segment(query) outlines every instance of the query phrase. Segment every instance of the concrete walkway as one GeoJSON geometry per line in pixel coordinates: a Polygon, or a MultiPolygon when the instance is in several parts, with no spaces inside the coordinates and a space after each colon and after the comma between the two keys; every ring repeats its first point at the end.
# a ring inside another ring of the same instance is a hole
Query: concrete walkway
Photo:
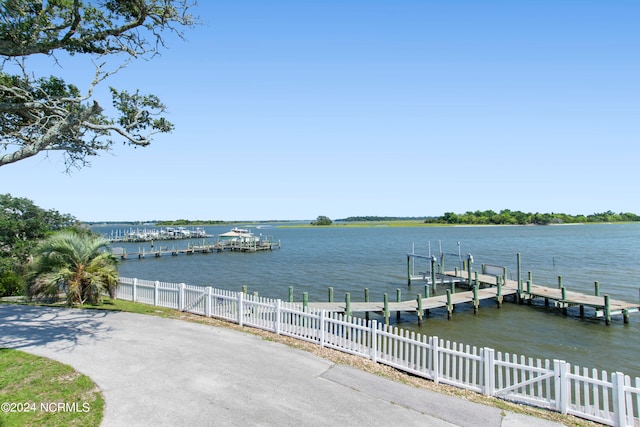
{"type": "Polygon", "coordinates": [[[93,310],[63,309],[0,304],[0,347],[10,347],[66,363],[92,378],[103,392],[106,404],[103,426],[331,426],[342,425],[463,426],[542,427],[556,424],[429,391],[417,389],[345,366],[338,365],[305,352],[234,330],[151,316],[93,310]]]}

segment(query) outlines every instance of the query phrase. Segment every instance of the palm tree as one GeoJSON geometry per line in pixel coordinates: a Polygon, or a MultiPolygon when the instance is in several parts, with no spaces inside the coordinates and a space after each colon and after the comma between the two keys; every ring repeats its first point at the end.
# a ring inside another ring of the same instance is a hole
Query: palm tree
{"type": "Polygon", "coordinates": [[[94,234],[82,233],[75,231],[61,231],[51,235],[43,241],[36,249],[29,282],[27,288],[29,298],[36,296],[55,298],[62,292],[66,295],[67,304],[99,304],[102,299],[102,294],[107,292],[113,299],[118,283],[117,259],[107,249],[109,242],[105,239],[94,234]]]}

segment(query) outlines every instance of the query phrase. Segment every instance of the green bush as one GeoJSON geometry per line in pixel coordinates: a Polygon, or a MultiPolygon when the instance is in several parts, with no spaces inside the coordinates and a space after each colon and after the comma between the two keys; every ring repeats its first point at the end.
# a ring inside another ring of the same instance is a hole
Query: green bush
{"type": "Polygon", "coordinates": [[[13,272],[5,272],[0,278],[0,297],[22,295],[24,290],[25,283],[23,278],[19,275],[13,272]]]}

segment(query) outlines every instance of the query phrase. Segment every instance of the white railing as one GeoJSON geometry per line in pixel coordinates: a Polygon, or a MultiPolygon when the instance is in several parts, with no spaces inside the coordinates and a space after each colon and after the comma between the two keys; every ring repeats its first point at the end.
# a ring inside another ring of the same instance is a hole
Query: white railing
{"type": "Polygon", "coordinates": [[[549,409],[613,426],[640,427],[640,378],[633,379],[618,372],[610,374],[573,366],[563,361],[534,359],[495,351],[489,348],[479,348],[421,335],[376,322],[324,311],[305,312],[302,305],[236,292],[203,287],[126,278],[120,278],[117,298],[170,308],[210,317],[215,317],[239,324],[267,330],[366,358],[439,383],[447,384],[503,399],[549,409]]]}

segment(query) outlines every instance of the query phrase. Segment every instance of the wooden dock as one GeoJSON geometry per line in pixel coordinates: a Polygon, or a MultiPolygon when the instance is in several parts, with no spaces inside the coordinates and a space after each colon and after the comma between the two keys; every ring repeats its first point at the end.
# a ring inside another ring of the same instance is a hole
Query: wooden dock
{"type": "Polygon", "coordinates": [[[391,312],[405,312],[417,314],[419,323],[431,309],[446,308],[450,319],[456,306],[462,304],[473,304],[474,312],[478,312],[480,301],[495,300],[498,307],[502,305],[505,296],[512,296],[514,302],[531,304],[534,299],[543,298],[547,307],[552,300],[554,306],[566,313],[567,307],[580,306],[580,317],[585,316],[585,306],[593,309],[596,318],[604,318],[607,325],[611,323],[611,316],[622,315],[624,323],[629,323],[629,313],[640,312],[640,304],[611,299],[608,295],[600,296],[598,286],[594,296],[578,292],[569,291],[564,287],[555,288],[532,284],[530,280],[519,286],[518,281],[505,279],[501,276],[473,273],[471,282],[467,271],[455,271],[437,275],[436,286],[440,286],[440,295],[428,296],[433,292],[434,286],[428,282],[425,286],[425,297],[421,296],[414,299],[401,301],[399,289],[395,303],[388,301],[386,294],[384,302],[350,302],[349,293],[343,302],[302,302],[311,310],[323,310],[348,314],[357,313],[378,313],[383,314],[387,323],[391,312]],[[465,286],[466,290],[458,290],[465,286]]]}
{"type": "Polygon", "coordinates": [[[147,250],[140,248],[135,252],[127,252],[123,247],[115,247],[111,249],[113,254],[123,260],[132,259],[142,259],[150,257],[158,258],[164,256],[192,255],[197,253],[206,254],[206,253],[232,251],[237,252],[257,252],[278,249],[282,246],[279,241],[274,243],[273,240],[255,242],[227,241],[221,241],[214,243],[207,243],[203,241],[201,244],[188,244],[186,248],[180,248],[164,246],[160,246],[147,250]]]}
{"type": "Polygon", "coordinates": [[[441,284],[446,283],[450,285],[443,294],[434,296],[417,298],[410,300],[392,302],[388,301],[378,302],[351,302],[346,299],[344,302],[308,302],[308,308],[314,310],[324,310],[333,312],[352,313],[381,313],[388,319],[390,312],[406,312],[415,313],[421,323],[425,313],[432,309],[446,308],[449,318],[451,317],[456,305],[472,303],[474,307],[474,312],[478,310],[480,301],[494,299],[498,305],[502,304],[504,296],[517,294],[517,288],[493,287],[481,288],[465,291],[456,290],[455,286],[461,279],[454,276],[447,276],[441,284]]]}

